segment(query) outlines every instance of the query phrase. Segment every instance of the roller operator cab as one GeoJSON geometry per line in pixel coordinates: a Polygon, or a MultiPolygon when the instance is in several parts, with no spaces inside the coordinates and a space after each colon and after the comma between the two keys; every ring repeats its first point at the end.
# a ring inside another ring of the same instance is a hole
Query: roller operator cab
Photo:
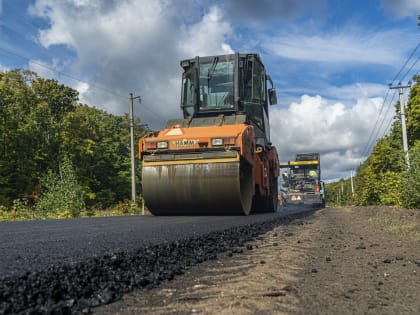
{"type": "Polygon", "coordinates": [[[181,91],[181,108],[184,118],[169,120],[164,130],[148,134],[139,140],[139,156],[142,162],[142,185],[144,200],[149,210],[156,215],[249,214],[251,210],[256,212],[277,211],[277,179],[279,175],[279,165],[277,151],[270,141],[268,107],[277,103],[276,92],[258,54],[236,54],[205,57],[198,57],[181,61],[183,70],[181,91]]]}

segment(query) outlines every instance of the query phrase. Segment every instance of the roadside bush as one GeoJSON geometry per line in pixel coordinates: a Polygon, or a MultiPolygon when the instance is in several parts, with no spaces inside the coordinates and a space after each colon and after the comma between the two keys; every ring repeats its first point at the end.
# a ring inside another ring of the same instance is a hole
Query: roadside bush
{"type": "Polygon", "coordinates": [[[364,206],[365,205],[380,205],[380,190],[377,183],[378,183],[377,175],[372,171],[372,168],[369,164],[368,166],[359,171],[359,175],[356,179],[356,192],[357,190],[356,199],[356,204],[364,206]]]}
{"type": "Polygon", "coordinates": [[[35,211],[35,207],[30,203],[28,199],[24,198],[14,199],[10,208],[0,205],[0,221],[28,220],[35,219],[39,219],[39,214],[35,211]]]}
{"type": "Polygon", "coordinates": [[[402,205],[406,208],[416,209],[420,209],[420,139],[415,144],[410,150],[410,170],[403,172],[403,176],[402,180],[403,182],[402,201],[402,205]]]}
{"type": "Polygon", "coordinates": [[[94,215],[99,217],[106,216],[115,216],[134,215],[139,214],[140,210],[137,204],[132,202],[131,200],[125,200],[116,204],[111,207],[104,209],[95,209],[94,215]]]}
{"type": "Polygon", "coordinates": [[[61,218],[78,217],[85,207],[82,189],[78,183],[76,177],[72,164],[68,157],[64,157],[61,166],[61,174],[55,174],[50,170],[41,181],[41,185],[42,193],[39,201],[37,205],[37,210],[41,212],[44,217],[52,217],[61,218]]]}
{"type": "Polygon", "coordinates": [[[396,206],[402,206],[402,182],[401,175],[402,174],[390,171],[386,172],[378,175],[378,184],[380,184],[380,191],[381,191],[380,195],[381,205],[396,206]]]}

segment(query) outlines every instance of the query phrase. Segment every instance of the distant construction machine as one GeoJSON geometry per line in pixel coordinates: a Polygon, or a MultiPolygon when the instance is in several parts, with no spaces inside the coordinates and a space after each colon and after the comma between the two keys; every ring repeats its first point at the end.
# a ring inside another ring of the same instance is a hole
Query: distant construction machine
{"type": "Polygon", "coordinates": [[[234,54],[200,57],[180,61],[184,71],[182,77],[181,107],[184,118],[168,120],[165,130],[150,133],[139,140],[139,156],[142,163],[142,190],[146,206],[153,215],[207,215],[211,214],[234,215],[239,214],[246,215],[252,212],[273,212],[277,210],[279,165],[277,151],[270,141],[269,106],[277,103],[276,92],[270,79],[258,54],[234,54]],[[267,88],[267,83],[271,83],[271,88],[267,88]]]}
{"type": "Polygon", "coordinates": [[[285,201],[287,205],[300,205],[325,206],[325,193],[324,184],[321,180],[320,157],[319,153],[306,153],[304,154],[296,154],[295,161],[290,161],[285,164],[280,164],[280,168],[286,168],[289,170],[282,174],[284,185],[287,191],[285,196],[287,196],[285,201]]]}

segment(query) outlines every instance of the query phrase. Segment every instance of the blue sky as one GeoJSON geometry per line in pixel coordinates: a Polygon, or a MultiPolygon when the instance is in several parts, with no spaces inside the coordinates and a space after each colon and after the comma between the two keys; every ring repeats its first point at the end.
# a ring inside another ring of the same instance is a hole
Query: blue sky
{"type": "Polygon", "coordinates": [[[367,156],[376,138],[386,134],[393,115],[392,104],[398,99],[388,89],[388,83],[407,82],[420,68],[420,47],[420,30],[417,24],[417,16],[420,12],[420,0],[368,0],[364,1],[290,0],[172,0],[56,0],[0,0],[0,70],[6,71],[15,68],[32,69],[42,76],[55,79],[78,90],[81,102],[118,114],[128,112],[128,94],[141,95],[142,103],[136,105],[135,113],[141,117],[142,122],[155,129],[162,128],[168,118],[179,117],[180,81],[181,69],[178,61],[198,55],[209,55],[233,52],[259,52],[277,88],[279,104],[270,108],[272,142],[277,146],[281,161],[291,160],[295,153],[315,151],[321,153],[324,179],[329,180],[348,176],[367,156]],[[396,78],[399,71],[407,60],[409,61],[396,78]]]}

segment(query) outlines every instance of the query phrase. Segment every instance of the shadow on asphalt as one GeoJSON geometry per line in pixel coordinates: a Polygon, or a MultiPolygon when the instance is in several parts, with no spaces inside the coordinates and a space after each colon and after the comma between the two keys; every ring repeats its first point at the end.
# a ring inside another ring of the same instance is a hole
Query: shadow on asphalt
{"type": "Polygon", "coordinates": [[[306,205],[280,205],[278,208],[278,212],[285,215],[289,215],[307,212],[314,212],[325,208],[320,206],[306,205]]]}

